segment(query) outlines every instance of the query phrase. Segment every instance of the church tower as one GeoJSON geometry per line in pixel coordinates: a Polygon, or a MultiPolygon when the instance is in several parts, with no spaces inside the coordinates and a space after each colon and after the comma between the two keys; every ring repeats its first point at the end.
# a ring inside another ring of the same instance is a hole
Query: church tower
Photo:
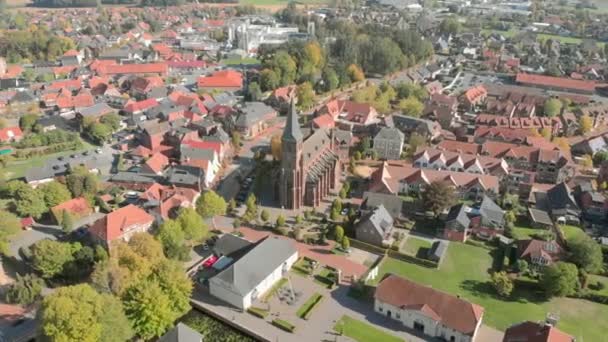
{"type": "Polygon", "coordinates": [[[292,97],[285,127],[282,137],[282,147],[279,195],[280,207],[287,209],[299,209],[303,204],[304,192],[302,149],[303,135],[300,128],[294,99],[292,97]]]}

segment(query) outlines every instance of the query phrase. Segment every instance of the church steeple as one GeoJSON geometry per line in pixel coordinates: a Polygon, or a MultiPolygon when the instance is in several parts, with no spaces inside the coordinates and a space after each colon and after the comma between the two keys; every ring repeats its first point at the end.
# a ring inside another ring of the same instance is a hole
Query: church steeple
{"type": "Polygon", "coordinates": [[[294,97],[291,97],[290,109],[287,115],[287,120],[285,128],[282,136],[282,140],[290,141],[300,143],[303,139],[303,135],[301,131],[299,126],[298,119],[294,97]]]}

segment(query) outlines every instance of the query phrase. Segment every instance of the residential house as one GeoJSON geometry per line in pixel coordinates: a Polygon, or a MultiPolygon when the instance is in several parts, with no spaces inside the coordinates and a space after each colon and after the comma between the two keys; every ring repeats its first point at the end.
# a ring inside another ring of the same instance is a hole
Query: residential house
{"type": "Polygon", "coordinates": [[[243,75],[239,72],[232,70],[221,70],[223,71],[218,71],[208,76],[200,76],[197,81],[198,88],[207,91],[214,90],[233,91],[237,91],[242,89],[243,85],[243,75]]]}
{"type": "Polygon", "coordinates": [[[13,126],[11,127],[7,127],[0,129],[0,142],[5,143],[9,143],[18,141],[22,139],[23,137],[23,133],[19,126],[13,126]]]}
{"type": "Polygon", "coordinates": [[[197,167],[204,171],[204,180],[203,185],[206,187],[210,187],[216,179],[216,175],[220,171],[221,167],[220,153],[221,147],[219,143],[214,144],[212,143],[205,142],[185,141],[180,147],[180,163],[185,166],[197,167]]]}
{"type": "Polygon", "coordinates": [[[553,322],[536,322],[527,321],[515,324],[506,329],[502,342],[576,342],[576,338],[563,332],[555,327],[553,322]]]}
{"type": "Polygon", "coordinates": [[[518,259],[527,261],[531,266],[536,267],[550,266],[556,262],[562,260],[565,256],[565,252],[561,246],[555,241],[548,241],[532,239],[525,240],[518,240],[516,244],[518,259]]]}
{"type": "Polygon", "coordinates": [[[365,213],[372,211],[382,205],[388,212],[393,219],[394,225],[396,225],[398,221],[405,219],[406,215],[406,209],[405,204],[402,198],[393,194],[389,194],[373,192],[369,192],[365,191],[363,195],[363,200],[360,207],[361,211],[365,213]]]}
{"type": "Polygon", "coordinates": [[[355,226],[355,231],[356,239],[376,246],[387,247],[391,245],[393,240],[392,234],[394,221],[391,215],[381,203],[380,205],[364,216],[363,216],[355,226]]]}
{"type": "Polygon", "coordinates": [[[113,242],[121,240],[128,241],[136,233],[148,232],[151,228],[155,218],[142,209],[131,204],[116,210],[99,219],[92,224],[89,230],[91,234],[98,242],[109,248],[113,242]]]}
{"type": "Polygon", "coordinates": [[[434,121],[439,123],[443,129],[448,129],[459,119],[459,115],[457,114],[458,104],[458,99],[451,96],[437,93],[430,96],[430,98],[426,101],[423,116],[434,121]]]}
{"type": "Polygon", "coordinates": [[[570,223],[578,224],[580,221],[581,210],[574,198],[573,193],[566,183],[562,182],[554,186],[545,192],[541,191],[532,192],[531,196],[533,199],[536,209],[546,211],[554,221],[561,224],[570,223]]]}
{"type": "MultiPolygon", "coordinates": [[[[501,158],[496,158],[489,156],[448,151],[427,147],[421,147],[412,158],[414,167],[429,169],[455,171],[479,174],[487,174],[499,177],[506,176],[509,172],[509,167],[505,160],[501,158]]],[[[448,140],[445,145],[449,145],[448,140]]]]}
{"type": "Polygon", "coordinates": [[[502,233],[505,225],[504,214],[505,212],[490,198],[484,195],[481,204],[473,206],[471,212],[469,213],[471,225],[470,229],[472,234],[475,234],[478,238],[485,239],[493,238],[502,233]]]}
{"type": "Polygon", "coordinates": [[[518,73],[514,81],[522,85],[540,88],[550,90],[587,94],[591,94],[595,93],[596,83],[592,81],[571,79],[562,77],[557,77],[541,75],[521,73],[518,73]]]}
{"type": "Polygon", "coordinates": [[[241,310],[246,310],[288,272],[291,267],[298,259],[298,252],[292,240],[269,237],[260,242],[243,256],[233,262],[227,261],[231,264],[209,279],[209,290],[211,295],[241,310]]]}
{"type": "Polygon", "coordinates": [[[480,106],[481,104],[485,103],[488,94],[487,91],[483,85],[478,85],[468,89],[461,95],[460,100],[461,105],[468,111],[474,111],[476,107],[480,106]]]}
{"type": "Polygon", "coordinates": [[[120,64],[122,65],[114,64],[102,65],[96,70],[100,76],[110,76],[133,75],[151,75],[166,76],[168,73],[168,67],[167,63],[163,62],[157,63],[129,64],[120,64]]]}
{"type": "Polygon", "coordinates": [[[159,175],[163,175],[163,171],[169,164],[169,159],[165,155],[160,152],[156,152],[141,165],[139,172],[143,173],[147,173],[159,175]]]}
{"type": "Polygon", "coordinates": [[[374,296],[374,311],[382,315],[400,322],[406,327],[432,338],[440,338],[447,341],[460,342],[471,342],[475,340],[483,318],[484,308],[457,297],[394,275],[389,275],[378,284],[374,296]]]}
{"type": "Polygon", "coordinates": [[[154,183],[140,195],[140,199],[145,202],[143,206],[160,219],[164,219],[175,218],[178,214],[180,209],[185,208],[193,208],[201,192],[191,188],[185,188],[174,186],[163,186],[158,183],[154,183]]]}
{"type": "Polygon", "coordinates": [[[443,239],[444,238],[448,240],[453,241],[465,242],[468,236],[469,232],[470,220],[467,214],[467,206],[464,204],[459,204],[451,207],[444,221],[443,239]]]}
{"type": "Polygon", "coordinates": [[[411,164],[401,163],[389,163],[385,162],[372,174],[369,191],[397,194],[412,194],[417,195],[424,191],[425,187],[435,181],[446,182],[454,187],[457,196],[464,199],[481,200],[484,194],[494,198],[499,192],[499,178],[495,176],[474,174],[461,172],[438,170],[421,169],[413,167],[411,164]]]}
{"type": "Polygon", "coordinates": [[[341,129],[353,131],[365,131],[373,124],[379,123],[378,114],[375,108],[369,104],[365,103],[359,103],[347,100],[338,100],[334,99],[327,103],[315,112],[315,116],[318,117],[329,114],[341,129]]]}
{"type": "Polygon", "coordinates": [[[241,109],[240,109],[235,122],[235,128],[246,138],[252,138],[257,136],[267,129],[278,114],[276,110],[262,102],[246,102],[241,109]]]}
{"type": "Polygon", "coordinates": [[[435,140],[440,137],[442,133],[440,124],[434,121],[397,114],[393,114],[385,119],[387,126],[396,128],[403,132],[407,141],[413,133],[415,133],[431,141],[435,140]]]}
{"type": "Polygon", "coordinates": [[[206,188],[206,184],[205,171],[201,168],[196,166],[182,165],[174,165],[169,168],[165,173],[167,183],[174,186],[179,187],[191,188],[199,192],[206,188]]]}
{"type": "Polygon", "coordinates": [[[157,120],[153,120],[151,121],[147,121],[140,125],[142,131],[140,137],[141,142],[143,146],[151,150],[154,150],[160,148],[161,144],[164,140],[166,135],[170,130],[170,126],[168,122],[160,122],[157,120]]]}
{"type": "Polygon", "coordinates": [[[385,160],[395,159],[397,160],[401,158],[401,154],[403,150],[404,140],[405,138],[403,133],[397,129],[393,128],[383,127],[376,135],[373,140],[373,149],[377,154],[380,159],[387,159],[385,160]]]}
{"type": "Polygon", "coordinates": [[[439,264],[441,263],[445,256],[448,248],[448,242],[444,240],[437,240],[432,243],[431,247],[427,250],[427,253],[426,258],[439,264]]]}
{"type": "Polygon", "coordinates": [[[288,111],[291,98],[296,98],[297,102],[296,94],[297,86],[293,85],[281,87],[274,90],[270,96],[267,101],[269,105],[273,106],[273,107],[278,109],[279,112],[284,113],[288,111]]]}
{"type": "Polygon", "coordinates": [[[56,223],[61,224],[63,219],[63,213],[67,212],[75,221],[90,215],[93,213],[93,208],[89,204],[87,200],[83,197],[78,197],[64,202],[57,205],[49,209],[56,223]]]}

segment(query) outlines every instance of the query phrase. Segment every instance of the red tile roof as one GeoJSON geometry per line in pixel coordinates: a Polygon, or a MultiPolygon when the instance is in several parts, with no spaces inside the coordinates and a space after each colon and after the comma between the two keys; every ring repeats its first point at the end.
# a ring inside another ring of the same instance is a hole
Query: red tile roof
{"type": "Polygon", "coordinates": [[[19,126],[14,126],[12,127],[8,127],[1,129],[0,130],[0,141],[5,142],[7,142],[16,139],[20,139],[23,135],[23,133],[19,126]]]}
{"type": "Polygon", "coordinates": [[[224,70],[216,72],[210,76],[203,76],[199,77],[197,83],[199,88],[241,88],[243,83],[243,78],[242,73],[231,70],[224,70]]]}
{"type": "Polygon", "coordinates": [[[158,152],[154,154],[145,162],[145,165],[151,170],[156,173],[160,173],[168,164],[169,166],[169,160],[166,156],[159,152],[158,152]]]}
{"type": "Polygon", "coordinates": [[[434,320],[439,322],[445,326],[469,336],[474,336],[479,322],[482,318],[485,308],[448,294],[394,275],[390,275],[379,283],[376,289],[375,295],[375,299],[383,303],[389,304],[399,308],[421,311],[434,320]]]}
{"type": "Polygon", "coordinates": [[[334,128],[335,126],[335,122],[333,117],[329,114],[323,114],[323,115],[316,117],[313,121],[314,126],[318,128],[334,128]]]}
{"type": "Polygon", "coordinates": [[[547,87],[558,87],[566,89],[577,90],[582,91],[591,92],[595,91],[595,82],[590,81],[578,80],[560,77],[556,77],[540,75],[522,73],[518,73],[516,77],[516,82],[529,85],[533,85],[547,87]]]}
{"type": "Polygon", "coordinates": [[[221,151],[222,144],[220,142],[214,141],[200,141],[188,140],[181,143],[185,145],[198,149],[208,149],[213,150],[219,155],[221,151]]]}
{"type": "Polygon", "coordinates": [[[60,89],[64,88],[73,89],[77,89],[81,87],[82,83],[80,79],[74,79],[72,80],[64,80],[52,82],[52,83],[45,88],[50,89],[60,89]]]}
{"type": "Polygon", "coordinates": [[[134,205],[130,204],[113,212],[98,220],[90,227],[90,232],[102,240],[108,242],[121,238],[125,232],[135,225],[146,225],[150,224],[154,221],[154,217],[150,215],[142,209],[134,205]]]}
{"type": "Polygon", "coordinates": [[[168,71],[168,67],[167,63],[149,63],[145,64],[135,64],[113,65],[103,65],[98,68],[98,73],[101,75],[114,75],[137,74],[160,74],[165,75],[168,71]]]}
{"type": "Polygon", "coordinates": [[[79,197],[67,201],[55,206],[50,209],[53,214],[57,218],[61,218],[61,215],[63,215],[63,211],[66,211],[70,214],[77,217],[82,217],[88,215],[92,213],[92,208],[84,197],[79,197]]]}
{"type": "Polygon", "coordinates": [[[527,321],[512,326],[505,331],[503,342],[519,342],[523,341],[528,342],[574,342],[575,338],[548,324],[538,323],[527,321]]]}
{"type": "Polygon", "coordinates": [[[129,102],[125,105],[124,110],[125,112],[129,113],[133,113],[145,110],[156,106],[160,104],[158,102],[157,100],[152,98],[153,99],[149,99],[137,102],[129,102]]]}
{"type": "Polygon", "coordinates": [[[207,64],[206,63],[205,61],[199,60],[193,60],[189,61],[171,61],[167,62],[169,68],[176,69],[182,69],[201,68],[205,68],[207,64]]]}

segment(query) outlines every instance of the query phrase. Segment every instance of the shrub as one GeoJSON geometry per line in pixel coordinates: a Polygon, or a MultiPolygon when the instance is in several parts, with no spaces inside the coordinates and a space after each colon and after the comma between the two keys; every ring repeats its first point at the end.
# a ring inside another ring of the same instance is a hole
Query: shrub
{"type": "Polygon", "coordinates": [[[281,319],[274,319],[272,322],[273,325],[283,330],[288,332],[293,333],[295,329],[295,326],[289,322],[281,319]]]}
{"type": "Polygon", "coordinates": [[[261,308],[255,307],[251,307],[247,309],[247,312],[259,318],[265,319],[269,313],[267,310],[261,308]]]}
{"type": "Polygon", "coordinates": [[[298,317],[307,320],[310,316],[314,307],[315,307],[320,303],[323,298],[322,294],[316,293],[308,299],[300,308],[297,312],[298,317]]]}

